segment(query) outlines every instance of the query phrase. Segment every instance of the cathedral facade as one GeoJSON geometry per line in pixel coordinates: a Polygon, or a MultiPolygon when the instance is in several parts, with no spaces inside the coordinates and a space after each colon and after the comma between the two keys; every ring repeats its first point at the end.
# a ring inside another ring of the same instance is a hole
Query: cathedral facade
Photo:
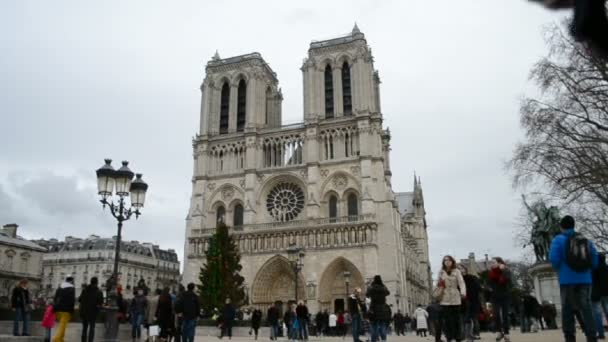
{"type": "Polygon", "coordinates": [[[374,275],[380,274],[392,294],[387,299],[393,310],[413,311],[415,305],[428,303],[430,275],[425,216],[420,181],[416,180],[414,192],[397,194],[392,191],[390,164],[390,132],[382,127],[379,74],[374,68],[372,55],[363,33],[356,26],[349,35],[329,40],[312,42],[302,66],[304,98],[303,123],[282,126],[282,97],[276,74],[258,53],[222,59],[217,53],[207,64],[205,78],[202,84],[200,131],[193,141],[194,167],[192,198],[187,218],[183,282],[197,282],[201,267],[205,262],[205,252],[218,221],[228,224],[240,250],[247,295],[250,305],[264,309],[276,303],[286,303],[294,299],[297,285],[298,298],[306,300],[312,313],[322,310],[338,311],[344,309],[347,293],[357,286],[364,289],[374,275]],[[302,271],[296,277],[287,255],[287,249],[295,245],[305,252],[302,271]]]}

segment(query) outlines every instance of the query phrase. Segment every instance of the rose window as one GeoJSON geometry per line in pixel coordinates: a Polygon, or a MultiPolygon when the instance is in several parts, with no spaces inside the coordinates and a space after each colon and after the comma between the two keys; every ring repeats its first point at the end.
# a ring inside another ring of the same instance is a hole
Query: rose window
{"type": "Polygon", "coordinates": [[[284,182],[276,185],[269,193],[266,200],[267,210],[274,219],[281,222],[294,220],[304,208],[304,194],[300,187],[291,183],[284,183],[284,182]]]}

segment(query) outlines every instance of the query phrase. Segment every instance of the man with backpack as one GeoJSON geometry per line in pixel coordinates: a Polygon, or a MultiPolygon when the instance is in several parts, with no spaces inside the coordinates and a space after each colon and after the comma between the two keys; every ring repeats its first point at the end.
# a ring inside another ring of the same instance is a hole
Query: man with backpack
{"type": "Polygon", "coordinates": [[[598,253],[593,243],[574,230],[575,220],[570,216],[564,216],[560,222],[561,233],[554,238],[551,245],[550,256],[551,265],[559,272],[559,277],[562,311],[562,328],[566,342],[575,342],[575,312],[578,310],[582,316],[584,322],[587,341],[597,341],[596,330],[590,297],[592,280],[592,270],[598,266],[598,253]]]}

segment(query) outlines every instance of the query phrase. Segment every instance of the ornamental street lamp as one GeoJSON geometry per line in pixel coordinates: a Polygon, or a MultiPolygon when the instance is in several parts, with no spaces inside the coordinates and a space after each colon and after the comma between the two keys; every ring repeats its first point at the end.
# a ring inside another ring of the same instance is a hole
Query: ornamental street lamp
{"type": "Polygon", "coordinates": [[[287,249],[288,259],[293,270],[295,278],[295,299],[296,305],[298,302],[298,277],[299,273],[303,268],[303,261],[305,254],[302,248],[297,247],[295,243],[291,243],[287,249]]]}
{"type": "Polygon", "coordinates": [[[349,286],[351,274],[352,273],[348,271],[344,271],[343,274],[345,282],[346,292],[346,294],[347,300],[350,293],[349,292],[349,286]]]}
{"type": "Polygon", "coordinates": [[[101,168],[96,171],[98,187],[98,193],[101,197],[101,202],[104,209],[108,206],[112,215],[117,221],[118,232],[115,244],[115,251],[114,266],[112,274],[106,283],[106,289],[107,293],[106,306],[107,310],[106,317],[106,329],[104,341],[118,341],[118,325],[117,316],[119,308],[117,287],[118,285],[118,266],[120,258],[121,234],[123,222],[129,220],[134,213],[136,219],[141,215],[140,210],[144,205],[146,192],[149,186],[142,180],[142,174],[134,174],[128,167],[128,161],[122,161],[122,167],[116,170],[111,166],[112,159],[105,159],[105,163],[101,168]],[[126,199],[130,197],[130,207],[127,207],[126,199]],[[117,196],[115,204],[113,196],[117,196]]]}

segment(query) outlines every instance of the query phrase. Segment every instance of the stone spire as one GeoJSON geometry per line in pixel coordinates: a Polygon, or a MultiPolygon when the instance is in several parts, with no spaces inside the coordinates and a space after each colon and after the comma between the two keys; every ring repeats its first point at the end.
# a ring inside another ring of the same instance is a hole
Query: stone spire
{"type": "Polygon", "coordinates": [[[355,21],[355,23],[351,33],[353,35],[360,34],[361,32],[356,23],[355,21]]]}
{"type": "Polygon", "coordinates": [[[213,61],[217,61],[221,59],[219,54],[217,49],[216,51],[212,58],[213,61]]]}

